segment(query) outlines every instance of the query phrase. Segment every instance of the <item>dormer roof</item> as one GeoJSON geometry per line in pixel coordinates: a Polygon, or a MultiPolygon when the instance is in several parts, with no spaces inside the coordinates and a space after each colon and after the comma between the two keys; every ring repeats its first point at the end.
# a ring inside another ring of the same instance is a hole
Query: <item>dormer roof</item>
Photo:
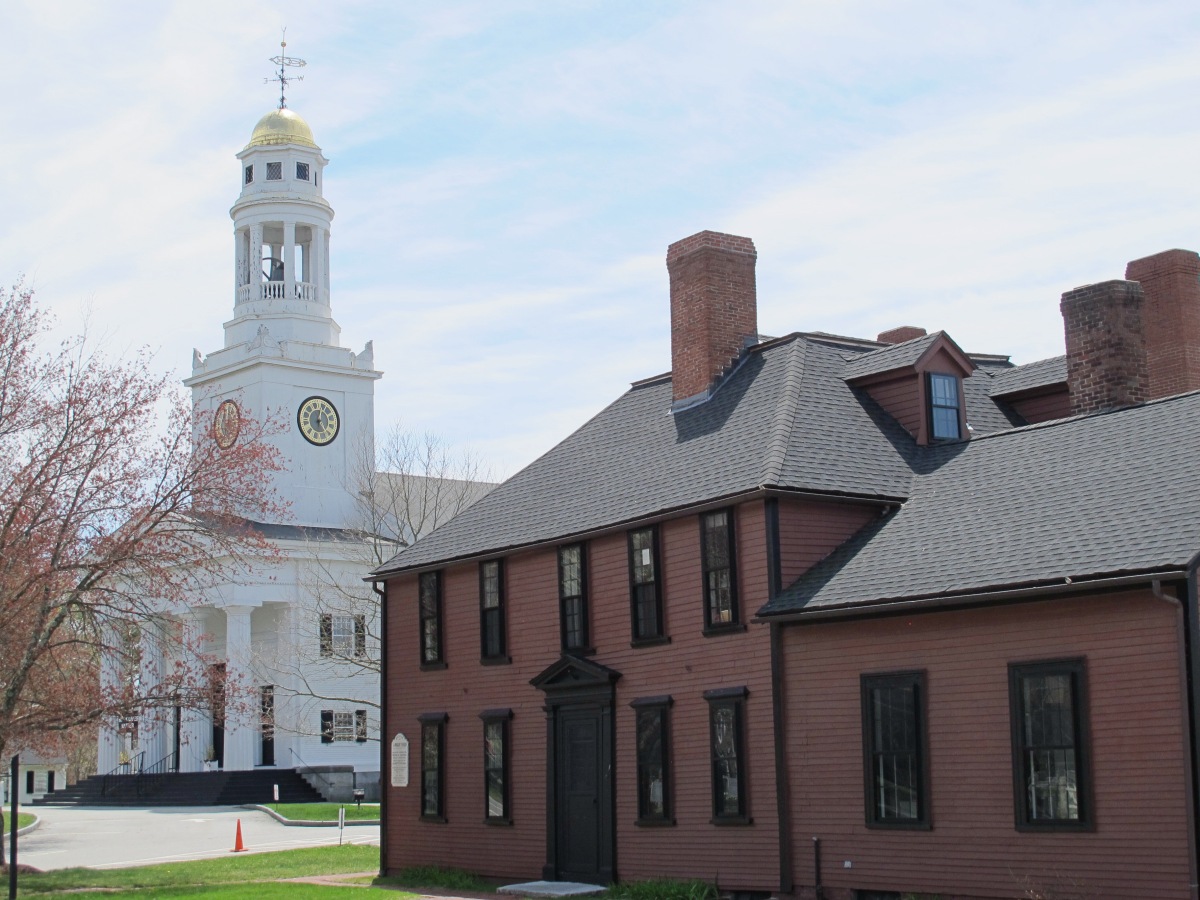
{"type": "Polygon", "coordinates": [[[848,383],[858,383],[873,377],[909,370],[918,371],[923,363],[939,351],[943,348],[960,369],[959,377],[966,377],[976,368],[975,364],[944,331],[937,331],[897,344],[888,345],[861,355],[847,365],[843,376],[848,383]]]}

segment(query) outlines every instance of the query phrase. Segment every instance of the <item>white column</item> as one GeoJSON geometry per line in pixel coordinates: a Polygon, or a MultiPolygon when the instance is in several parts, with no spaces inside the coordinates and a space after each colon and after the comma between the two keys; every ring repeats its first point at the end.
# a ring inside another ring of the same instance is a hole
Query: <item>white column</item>
{"type": "Polygon", "coordinates": [[[254,743],[258,735],[258,717],[257,692],[250,678],[251,646],[251,606],[228,606],[225,610],[227,620],[226,629],[227,689],[226,701],[224,769],[228,771],[253,769],[255,760],[254,743]]]}
{"type": "Polygon", "coordinates": [[[330,232],[322,228],[321,256],[321,279],[320,288],[323,302],[327,305],[331,305],[330,280],[330,232]]]}
{"type": "MultiPolygon", "coordinates": [[[[152,706],[144,706],[139,719],[138,736],[142,767],[149,767],[160,761],[167,752],[165,733],[169,710],[159,702],[152,706]]],[[[143,623],[140,646],[140,684],[143,695],[155,693],[162,680],[164,659],[161,626],[157,621],[143,623]]]]}
{"type": "Polygon", "coordinates": [[[316,302],[327,304],[328,300],[324,286],[324,280],[326,268],[326,231],[317,224],[312,224],[312,238],[310,244],[311,257],[310,268],[310,278],[314,288],[314,298],[316,302]]]}
{"type": "Polygon", "coordinates": [[[261,288],[263,265],[262,258],[263,236],[263,223],[256,223],[251,226],[250,233],[250,240],[249,257],[247,261],[248,271],[248,284],[252,285],[251,290],[251,301],[261,300],[261,288]]]}
{"type": "Polygon", "coordinates": [[[295,243],[295,221],[285,221],[283,225],[284,238],[283,253],[285,285],[285,300],[292,300],[296,298],[295,243]]]}
{"type": "MultiPolygon", "coordinates": [[[[212,744],[211,715],[209,711],[190,704],[181,710],[179,772],[195,772],[203,770],[205,753],[212,744]]],[[[189,610],[181,615],[183,664],[188,668],[187,682],[197,697],[203,693],[207,680],[207,674],[196,655],[201,648],[201,638],[205,631],[202,612],[189,610]]]]}
{"type": "MultiPolygon", "coordinates": [[[[103,635],[100,668],[100,681],[102,693],[107,697],[114,696],[120,689],[121,664],[117,650],[119,639],[115,628],[105,625],[101,627],[103,635]]],[[[99,727],[97,755],[97,774],[106,774],[114,770],[119,764],[122,739],[118,731],[118,723],[116,719],[105,716],[99,727]]]]}

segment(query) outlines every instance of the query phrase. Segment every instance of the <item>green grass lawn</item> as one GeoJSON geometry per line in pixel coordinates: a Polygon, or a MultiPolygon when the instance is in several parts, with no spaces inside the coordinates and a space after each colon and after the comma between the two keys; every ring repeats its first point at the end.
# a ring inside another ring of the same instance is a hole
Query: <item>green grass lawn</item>
{"type": "MultiPolygon", "coordinates": [[[[105,896],[180,897],[215,892],[218,885],[230,885],[230,893],[220,892],[221,898],[250,897],[263,899],[281,897],[282,893],[266,893],[276,889],[287,890],[289,900],[297,900],[299,891],[308,898],[307,885],[258,883],[304,876],[379,871],[379,847],[365,845],[304,848],[279,852],[248,854],[205,860],[195,860],[130,868],[103,870],[82,868],[55,870],[40,874],[21,874],[19,881],[20,893],[26,896],[81,889],[105,889],[105,896]],[[114,895],[111,890],[123,892],[114,895]]],[[[329,891],[360,891],[364,889],[315,886],[321,897],[335,898],[329,891]]]]}
{"type": "MultiPolygon", "coordinates": [[[[18,823],[18,828],[23,828],[33,823],[36,818],[36,814],[22,812],[18,811],[17,821],[18,823]]],[[[10,820],[8,812],[4,812],[0,817],[0,819],[3,823],[2,830],[4,834],[8,834],[9,822],[10,820]]]]}
{"type": "Polygon", "coordinates": [[[322,803],[267,803],[266,806],[288,819],[293,820],[322,821],[337,822],[339,808],[345,806],[345,821],[360,820],[379,820],[379,804],[363,804],[360,808],[354,804],[322,803]]]}

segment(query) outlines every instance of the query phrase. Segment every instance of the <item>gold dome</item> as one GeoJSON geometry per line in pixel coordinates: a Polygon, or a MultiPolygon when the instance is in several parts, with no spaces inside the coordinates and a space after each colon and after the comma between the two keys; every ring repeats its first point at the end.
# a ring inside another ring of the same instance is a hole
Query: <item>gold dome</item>
{"type": "Polygon", "coordinates": [[[272,110],[261,118],[255,127],[248,147],[284,144],[297,144],[308,147],[317,148],[311,129],[304,119],[290,109],[283,108],[272,110]]]}

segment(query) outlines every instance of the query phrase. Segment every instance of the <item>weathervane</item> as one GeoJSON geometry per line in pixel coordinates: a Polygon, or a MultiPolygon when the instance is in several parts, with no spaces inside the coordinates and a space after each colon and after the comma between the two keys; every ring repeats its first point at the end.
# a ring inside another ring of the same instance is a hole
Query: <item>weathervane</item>
{"type": "Polygon", "coordinates": [[[302,81],[304,76],[300,75],[290,77],[286,76],[287,67],[303,68],[307,62],[303,59],[286,55],[286,28],[283,28],[283,38],[280,45],[282,49],[281,54],[269,60],[279,67],[278,74],[272,78],[265,78],[264,83],[275,81],[280,83],[280,109],[286,108],[286,98],[285,94],[287,86],[290,81],[302,81]]]}

